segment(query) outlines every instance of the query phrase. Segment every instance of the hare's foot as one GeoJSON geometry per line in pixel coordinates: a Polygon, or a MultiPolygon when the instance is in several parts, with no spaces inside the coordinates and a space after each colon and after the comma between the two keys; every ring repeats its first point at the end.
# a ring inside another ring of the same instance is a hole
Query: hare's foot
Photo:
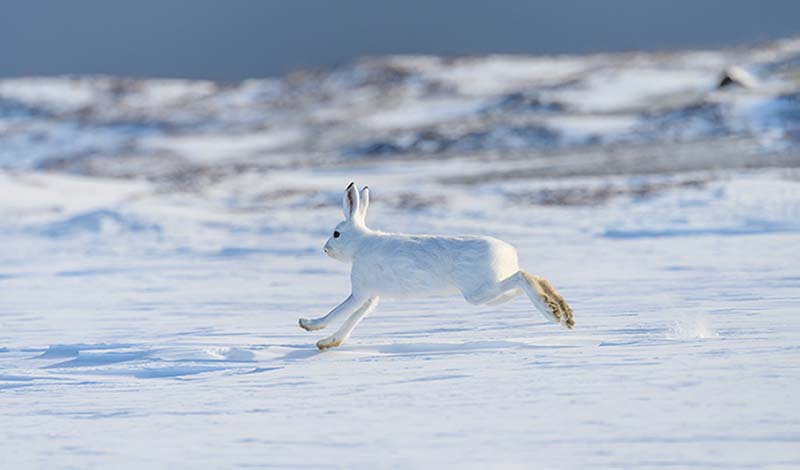
{"type": "Polygon", "coordinates": [[[320,350],[323,350],[339,346],[344,342],[341,338],[337,338],[335,335],[330,337],[320,340],[316,343],[316,347],[320,350]]]}
{"type": "Polygon", "coordinates": [[[298,322],[300,327],[307,331],[314,331],[323,329],[326,325],[319,322],[319,319],[312,319],[300,318],[298,322]]]}
{"type": "Polygon", "coordinates": [[[535,281],[544,293],[547,299],[548,307],[553,308],[553,304],[557,304],[557,307],[560,311],[559,319],[561,324],[569,329],[573,328],[575,324],[572,310],[565,300],[552,286],[546,279],[538,276],[533,276],[535,281]]]}

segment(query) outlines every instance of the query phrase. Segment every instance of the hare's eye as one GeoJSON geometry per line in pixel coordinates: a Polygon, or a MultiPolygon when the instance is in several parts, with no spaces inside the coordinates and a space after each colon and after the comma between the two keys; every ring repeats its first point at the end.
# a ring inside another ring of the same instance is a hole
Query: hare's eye
{"type": "Polygon", "coordinates": [[[340,236],[340,232],[338,231],[334,231],[333,233],[333,237],[336,238],[338,238],[340,236]]]}

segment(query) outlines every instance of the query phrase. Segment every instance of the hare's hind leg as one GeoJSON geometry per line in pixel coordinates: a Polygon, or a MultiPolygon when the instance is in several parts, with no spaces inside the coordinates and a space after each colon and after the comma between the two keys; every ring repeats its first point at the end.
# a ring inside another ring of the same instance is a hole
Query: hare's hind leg
{"type": "Polygon", "coordinates": [[[339,330],[331,336],[317,342],[317,347],[321,350],[341,345],[349,337],[353,330],[362,319],[374,310],[378,303],[379,297],[375,296],[370,298],[348,318],[339,330]]]}
{"type": "Polygon", "coordinates": [[[545,317],[553,321],[561,323],[569,329],[573,328],[575,323],[572,310],[563,298],[550,284],[547,280],[538,276],[533,276],[521,269],[517,274],[521,280],[522,287],[532,302],[545,317]]]}
{"type": "Polygon", "coordinates": [[[572,310],[560,294],[543,278],[531,275],[521,270],[501,281],[472,291],[462,290],[465,300],[473,304],[480,305],[486,304],[493,305],[504,302],[524,291],[539,312],[549,321],[558,322],[571,329],[574,325],[572,310]]]}
{"type": "Polygon", "coordinates": [[[480,289],[472,290],[462,290],[462,294],[467,302],[476,305],[485,305],[483,304],[494,305],[503,303],[520,294],[519,280],[517,279],[515,274],[505,279],[490,285],[483,285],[480,289]]]}
{"type": "Polygon", "coordinates": [[[355,296],[351,294],[344,301],[329,312],[329,313],[322,317],[312,319],[300,318],[298,323],[300,327],[308,331],[313,331],[323,329],[332,321],[339,316],[356,311],[360,307],[364,304],[367,298],[355,296]]]}

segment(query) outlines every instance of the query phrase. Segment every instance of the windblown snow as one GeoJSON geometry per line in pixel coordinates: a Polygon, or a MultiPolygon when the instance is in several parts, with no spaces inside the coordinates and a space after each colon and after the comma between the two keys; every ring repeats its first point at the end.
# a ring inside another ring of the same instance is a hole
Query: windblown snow
{"type": "Polygon", "coordinates": [[[492,56],[467,58],[389,57],[368,59],[332,70],[235,83],[90,77],[0,79],[0,247],[0,468],[163,469],[234,468],[796,468],[800,466],[800,91],[800,41],[795,39],[747,49],[665,53],[553,57],[492,56]],[[572,332],[547,324],[524,297],[497,307],[474,307],[458,298],[386,300],[341,348],[319,353],[313,344],[327,332],[308,333],[297,327],[297,318],[321,316],[348,295],[348,267],[326,257],[321,246],[341,217],[341,193],[349,181],[371,186],[370,226],[394,232],[493,235],[517,246],[525,270],[548,278],[575,308],[576,328],[572,332]],[[731,66],[746,70],[757,82],[718,88],[722,73],[731,66]]]}

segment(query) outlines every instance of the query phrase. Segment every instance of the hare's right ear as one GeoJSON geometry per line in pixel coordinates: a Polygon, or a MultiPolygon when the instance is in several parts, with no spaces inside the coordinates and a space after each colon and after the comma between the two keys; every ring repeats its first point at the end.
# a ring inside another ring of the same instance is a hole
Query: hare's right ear
{"type": "Polygon", "coordinates": [[[363,223],[366,216],[369,204],[370,199],[369,198],[369,191],[368,186],[364,186],[360,192],[360,206],[359,215],[363,223]]]}
{"type": "Polygon", "coordinates": [[[348,221],[352,220],[358,213],[360,205],[359,194],[353,182],[351,182],[347,187],[344,193],[343,200],[343,210],[345,218],[348,221]]]}

